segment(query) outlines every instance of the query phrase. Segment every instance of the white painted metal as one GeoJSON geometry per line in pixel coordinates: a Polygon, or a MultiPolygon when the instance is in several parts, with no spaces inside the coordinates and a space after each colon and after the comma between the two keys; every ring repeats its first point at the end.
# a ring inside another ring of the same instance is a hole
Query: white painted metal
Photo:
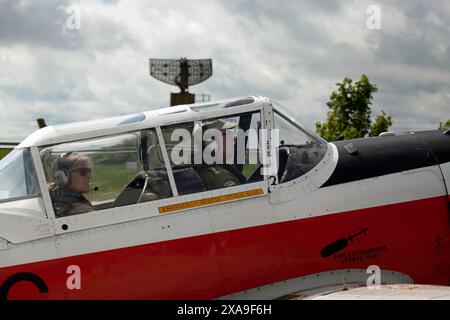
{"type": "Polygon", "coordinates": [[[49,220],[45,215],[44,203],[40,197],[33,197],[25,199],[8,202],[0,203],[0,234],[2,238],[12,243],[20,243],[48,237],[53,235],[53,226],[49,220]]]}
{"type": "Polygon", "coordinates": [[[303,197],[318,189],[323,184],[327,181],[335,169],[338,161],[338,151],[335,145],[331,143],[328,143],[327,151],[324,157],[313,169],[301,176],[288,182],[279,184],[276,188],[271,189],[270,199],[272,203],[279,203],[292,200],[303,197]]]}
{"type": "MultiPolygon", "coordinates": [[[[273,107],[269,99],[266,105],[262,108],[261,117],[262,127],[263,131],[261,135],[261,143],[263,159],[263,163],[269,168],[272,166],[276,166],[276,164],[272,163],[273,157],[271,157],[272,143],[273,143],[270,138],[271,136],[271,132],[274,128],[273,107]]],[[[264,176],[268,183],[268,187],[271,192],[276,190],[278,182],[278,178],[276,174],[269,178],[265,172],[264,176]]]]}
{"type": "Polygon", "coordinates": [[[446,195],[441,175],[438,166],[431,166],[401,173],[397,173],[321,188],[310,194],[306,197],[300,197],[291,201],[276,204],[276,215],[277,221],[284,221],[292,219],[315,217],[361,209],[405,202],[446,195]],[[416,182],[421,181],[420,187],[416,182]],[[422,188],[426,184],[429,188],[422,188]]]}
{"type": "Polygon", "coordinates": [[[450,162],[448,162],[440,165],[445,182],[447,188],[447,192],[450,197],[450,162]]]}
{"type": "Polygon", "coordinates": [[[38,180],[41,193],[42,196],[47,217],[54,220],[55,216],[51,198],[49,192],[41,159],[39,151],[37,147],[31,147],[30,149],[36,173],[38,180]]]}
{"type": "MultiPolygon", "coordinates": [[[[353,284],[366,284],[369,275],[366,273],[366,269],[342,269],[308,275],[301,277],[294,278],[264,286],[250,289],[219,298],[225,300],[264,300],[281,298],[282,299],[303,299],[313,294],[324,293],[331,290],[340,290],[353,284]]],[[[382,283],[414,283],[412,279],[405,274],[389,270],[381,270],[381,279],[382,283]]]]}
{"type": "Polygon", "coordinates": [[[223,109],[223,105],[235,100],[226,100],[219,103],[222,108],[214,109],[209,109],[194,111],[190,109],[189,105],[178,106],[189,111],[178,113],[170,113],[173,107],[166,108],[154,111],[143,112],[147,118],[143,121],[119,126],[117,125],[135,115],[115,117],[97,120],[74,123],[56,126],[49,126],[35,132],[25,139],[18,147],[45,146],[65,142],[75,141],[104,136],[107,136],[161,126],[162,124],[167,125],[223,116],[252,111],[259,110],[267,103],[268,99],[264,98],[254,97],[255,101],[250,104],[223,109]],[[166,110],[166,114],[162,116],[157,114],[166,110]]]}
{"type": "Polygon", "coordinates": [[[55,245],[55,237],[48,237],[36,241],[32,241],[24,243],[18,244],[13,244],[9,243],[6,250],[0,250],[0,267],[7,266],[17,265],[26,263],[31,262],[40,261],[44,261],[58,258],[55,245]],[[6,263],[6,261],[10,261],[13,263],[6,263]]]}
{"type": "Polygon", "coordinates": [[[333,291],[330,287],[325,293],[312,293],[304,299],[307,300],[450,300],[450,287],[446,286],[421,285],[413,284],[388,284],[386,285],[382,285],[377,288],[372,288],[364,286],[356,286],[347,290],[342,290],[342,288],[335,288],[333,291]]]}
{"type": "Polygon", "coordinates": [[[1,238],[0,239],[0,251],[8,248],[8,242],[5,240],[1,238]]]}
{"type": "Polygon", "coordinates": [[[158,111],[157,112],[158,115],[161,116],[176,114],[182,113],[183,112],[187,112],[191,110],[187,105],[177,105],[179,106],[174,106],[169,108],[165,108],[158,111]]]}
{"type": "Polygon", "coordinates": [[[172,192],[172,193],[174,197],[178,196],[178,192],[174,178],[170,161],[164,139],[162,133],[161,129],[162,128],[158,127],[156,129],[159,145],[160,146],[164,161],[172,192]]]}

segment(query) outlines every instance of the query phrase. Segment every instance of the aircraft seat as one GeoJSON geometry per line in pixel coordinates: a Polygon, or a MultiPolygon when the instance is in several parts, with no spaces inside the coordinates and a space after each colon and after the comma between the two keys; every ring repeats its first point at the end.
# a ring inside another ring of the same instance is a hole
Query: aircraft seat
{"type": "Polygon", "coordinates": [[[183,195],[195,193],[205,191],[205,188],[202,182],[200,177],[192,167],[185,167],[187,168],[173,169],[173,173],[175,181],[178,191],[179,195],[183,195]]]}

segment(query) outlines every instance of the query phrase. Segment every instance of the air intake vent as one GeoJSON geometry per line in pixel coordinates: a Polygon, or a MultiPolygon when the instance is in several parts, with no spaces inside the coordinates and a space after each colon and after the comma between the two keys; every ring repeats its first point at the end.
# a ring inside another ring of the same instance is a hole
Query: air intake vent
{"type": "Polygon", "coordinates": [[[225,105],[224,108],[234,107],[239,106],[250,104],[254,102],[255,100],[252,98],[245,98],[241,99],[238,100],[234,101],[233,101],[225,105]]]}
{"type": "Polygon", "coordinates": [[[178,114],[183,113],[187,111],[185,106],[181,106],[183,107],[174,107],[166,108],[162,110],[157,113],[159,116],[163,116],[167,115],[178,114]]]}
{"type": "Polygon", "coordinates": [[[122,126],[122,125],[138,123],[143,121],[147,118],[146,117],[144,113],[141,113],[134,115],[127,119],[123,121],[116,125],[118,126],[122,126]]]}
{"type": "Polygon", "coordinates": [[[220,105],[220,103],[214,103],[212,104],[208,104],[193,106],[189,107],[191,108],[191,110],[199,112],[197,111],[199,111],[215,109],[219,107],[220,105]]]}

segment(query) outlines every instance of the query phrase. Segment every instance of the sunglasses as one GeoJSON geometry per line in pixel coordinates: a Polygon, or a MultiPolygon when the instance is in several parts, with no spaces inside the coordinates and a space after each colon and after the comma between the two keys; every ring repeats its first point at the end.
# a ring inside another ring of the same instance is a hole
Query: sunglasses
{"type": "Polygon", "coordinates": [[[72,171],[79,171],[80,176],[85,177],[87,175],[92,173],[92,168],[79,168],[72,171]]]}

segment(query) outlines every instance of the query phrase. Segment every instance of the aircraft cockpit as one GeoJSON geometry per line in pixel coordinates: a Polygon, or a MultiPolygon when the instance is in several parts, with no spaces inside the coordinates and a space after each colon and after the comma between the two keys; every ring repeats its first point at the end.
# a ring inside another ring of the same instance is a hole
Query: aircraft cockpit
{"type": "MultiPolygon", "coordinates": [[[[258,183],[283,184],[297,179],[309,172],[323,159],[328,150],[327,142],[298,124],[284,112],[279,104],[267,99],[249,97],[220,103],[176,107],[124,117],[112,118],[101,121],[87,122],[86,129],[101,128],[98,134],[84,134],[82,123],[54,129],[48,128],[48,141],[61,141],[56,143],[42,142],[35,147],[35,162],[42,165],[41,186],[49,196],[56,218],[179,197],[258,183]],[[268,143],[265,139],[270,139],[276,155],[276,181],[271,181],[263,169],[267,156],[264,152],[268,143]],[[75,132],[87,138],[73,139],[75,132]],[[70,139],[63,141],[66,133],[70,139]],[[264,130],[271,135],[262,135],[264,130]]],[[[0,202],[27,197],[38,197],[41,193],[30,147],[15,150],[0,162],[0,202]]],[[[45,137],[42,132],[38,139],[45,137]]]]}

